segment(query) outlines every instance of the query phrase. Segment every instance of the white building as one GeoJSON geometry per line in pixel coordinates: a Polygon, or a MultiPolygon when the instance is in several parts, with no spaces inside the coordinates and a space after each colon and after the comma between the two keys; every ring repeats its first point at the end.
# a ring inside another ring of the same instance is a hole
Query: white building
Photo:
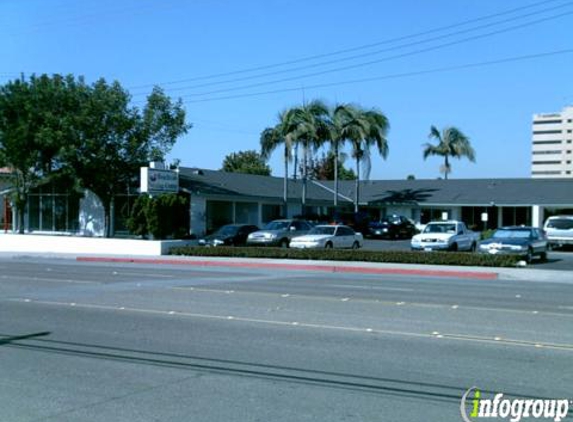
{"type": "Polygon", "coordinates": [[[565,107],[561,113],[539,114],[533,115],[532,134],[532,161],[531,174],[533,178],[573,178],[573,106],[565,107]]]}

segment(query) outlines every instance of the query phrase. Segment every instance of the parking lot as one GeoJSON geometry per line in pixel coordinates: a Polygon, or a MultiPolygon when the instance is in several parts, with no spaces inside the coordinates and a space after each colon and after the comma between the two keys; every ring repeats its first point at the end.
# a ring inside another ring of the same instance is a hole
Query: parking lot
{"type": "MultiPolygon", "coordinates": [[[[554,250],[549,252],[547,261],[543,262],[535,259],[531,264],[536,268],[545,269],[564,270],[573,271],[573,248],[554,250]]],[[[410,251],[410,240],[390,240],[368,239],[364,239],[364,250],[384,251],[389,250],[410,251]]]]}

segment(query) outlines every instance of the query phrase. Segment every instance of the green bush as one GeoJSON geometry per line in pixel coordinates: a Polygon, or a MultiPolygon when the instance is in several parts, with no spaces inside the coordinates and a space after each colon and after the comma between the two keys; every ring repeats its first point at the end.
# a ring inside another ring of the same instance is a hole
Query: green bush
{"type": "Polygon", "coordinates": [[[177,238],[186,237],[189,227],[189,201],[187,196],[174,194],[163,194],[152,197],[148,195],[140,195],[134,203],[130,217],[127,222],[127,226],[131,233],[145,238],[151,235],[156,239],[177,238]]]}
{"type": "Polygon", "coordinates": [[[490,267],[514,267],[520,259],[516,256],[504,255],[486,255],[473,253],[455,252],[437,252],[389,251],[341,250],[290,249],[250,247],[218,247],[214,248],[194,247],[181,247],[171,249],[170,254],[175,255],[214,257],[267,258],[280,259],[320,260],[392,263],[439,265],[477,266],[490,267]]]}

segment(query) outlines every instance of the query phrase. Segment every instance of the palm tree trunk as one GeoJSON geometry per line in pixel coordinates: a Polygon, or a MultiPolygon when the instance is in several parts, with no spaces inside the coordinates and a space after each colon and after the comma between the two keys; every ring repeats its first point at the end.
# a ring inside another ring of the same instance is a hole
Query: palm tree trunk
{"type": "Polygon", "coordinates": [[[448,155],[445,155],[445,169],[444,167],[445,180],[448,180],[449,166],[449,162],[448,155]]]}
{"type": "Polygon", "coordinates": [[[288,217],[288,157],[288,148],[286,144],[285,143],[284,158],[284,174],[283,193],[284,215],[285,218],[288,217]]]}
{"type": "Polygon", "coordinates": [[[355,204],[354,209],[355,213],[358,213],[359,203],[359,190],[360,170],[360,158],[356,158],[356,171],[355,192],[355,204]]]}
{"type": "Polygon", "coordinates": [[[334,145],[334,207],[336,210],[338,203],[338,190],[339,186],[338,185],[338,158],[339,154],[338,147],[338,142],[335,142],[334,145]]]}
{"type": "Polygon", "coordinates": [[[307,163],[308,151],[308,147],[309,146],[304,143],[303,144],[303,158],[302,181],[302,212],[304,215],[306,203],[307,189],[307,163]]]}
{"type": "Polygon", "coordinates": [[[298,143],[299,142],[295,143],[294,154],[294,161],[293,176],[293,180],[297,181],[298,162],[298,143]]]}

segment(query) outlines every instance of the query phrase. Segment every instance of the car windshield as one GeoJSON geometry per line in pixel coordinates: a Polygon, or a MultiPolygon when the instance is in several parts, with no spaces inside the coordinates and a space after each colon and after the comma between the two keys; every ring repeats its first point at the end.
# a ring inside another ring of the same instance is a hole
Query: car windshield
{"type": "Polygon", "coordinates": [[[228,225],[220,228],[213,234],[223,236],[228,236],[236,234],[238,230],[238,226],[228,225]]]}
{"type": "Polygon", "coordinates": [[[455,224],[449,224],[443,223],[445,224],[428,224],[425,228],[423,232],[424,233],[454,233],[456,232],[456,228],[455,224]]]}
{"type": "Polygon", "coordinates": [[[335,227],[331,226],[317,226],[310,230],[308,234],[311,235],[334,235],[335,229],[335,227]]]}
{"type": "Polygon", "coordinates": [[[530,238],[531,230],[527,229],[516,229],[512,230],[504,229],[500,229],[493,233],[493,238],[498,239],[508,239],[512,238],[513,239],[518,238],[525,239],[530,238]]]}
{"type": "Polygon", "coordinates": [[[264,230],[286,230],[289,226],[290,222],[288,221],[273,221],[269,223],[264,227],[264,230]]]}
{"type": "Polygon", "coordinates": [[[547,228],[563,230],[569,230],[573,229],[573,218],[568,219],[564,218],[558,218],[560,219],[554,218],[556,219],[549,219],[546,226],[547,228]]]}

